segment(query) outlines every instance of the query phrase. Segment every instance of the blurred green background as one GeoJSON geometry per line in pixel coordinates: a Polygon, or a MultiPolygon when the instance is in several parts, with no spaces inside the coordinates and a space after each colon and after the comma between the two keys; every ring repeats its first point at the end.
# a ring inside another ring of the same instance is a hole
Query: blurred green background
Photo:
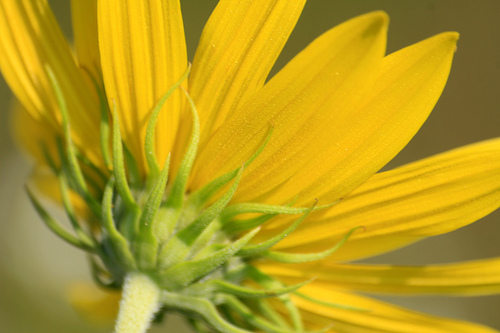
{"type": "MultiPolygon", "coordinates": [[[[276,67],[279,68],[317,36],[337,24],[357,15],[378,9],[385,10],[391,17],[388,45],[388,53],[443,31],[455,30],[461,33],[458,49],[448,84],[442,97],[429,119],[414,139],[388,167],[392,167],[462,145],[500,135],[500,0],[418,0],[310,0],[276,67]]],[[[65,287],[70,281],[90,279],[84,254],[60,241],[42,225],[27,200],[22,186],[30,170],[29,162],[16,148],[9,131],[8,107],[11,95],[4,81],[0,78],[0,269],[0,332],[26,333],[31,332],[101,332],[99,328],[89,326],[76,315],[65,299],[65,287]]],[[[495,213],[481,221],[451,234],[432,238],[393,253],[368,260],[377,263],[416,264],[440,263],[500,256],[500,213],[495,213]]],[[[423,297],[410,299],[397,297],[385,298],[402,305],[435,314],[479,322],[500,330],[500,317],[498,313],[500,296],[460,298],[423,297]]],[[[182,0],[188,45],[191,60],[204,23],[217,1],[211,0],[182,0]]],[[[69,0],[50,0],[67,36],[71,38],[69,0]]],[[[182,332],[184,328],[176,328],[175,332],[182,332]]],[[[159,327],[155,331],[167,331],[159,327]]]]}

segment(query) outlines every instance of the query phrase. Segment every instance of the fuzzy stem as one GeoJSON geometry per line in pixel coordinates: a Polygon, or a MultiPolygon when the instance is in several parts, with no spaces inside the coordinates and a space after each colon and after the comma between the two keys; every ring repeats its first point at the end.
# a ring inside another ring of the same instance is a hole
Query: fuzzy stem
{"type": "Polygon", "coordinates": [[[145,275],[140,273],[135,272],[128,275],[125,279],[119,313],[115,328],[115,333],[143,333],[147,331],[155,314],[159,309],[160,305],[160,290],[155,282],[145,275]]]}

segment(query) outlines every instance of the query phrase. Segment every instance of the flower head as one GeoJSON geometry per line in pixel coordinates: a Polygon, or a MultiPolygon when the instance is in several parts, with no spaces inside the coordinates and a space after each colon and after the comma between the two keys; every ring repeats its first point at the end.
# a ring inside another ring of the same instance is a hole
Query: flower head
{"type": "Polygon", "coordinates": [[[95,281],[110,288],[124,289],[117,332],[144,332],[154,314],[172,310],[194,316],[194,327],[210,326],[220,332],[325,330],[332,332],[445,332],[492,331],[484,327],[407,311],[358,295],[354,291],[391,293],[494,294],[500,290],[500,259],[420,267],[374,266],[344,262],[384,253],[433,235],[445,233],[476,221],[500,206],[500,141],[496,139],[468,146],[385,172],[376,173],[404,147],[421,126],[437,101],[447,80],[458,35],[452,32],[440,34],[385,56],[387,17],[383,12],[369,13],[346,22],[321,35],[267,82],[269,72],[300,15],[305,2],[281,0],[220,1],[205,28],[192,64],[188,64],[179,0],[130,1],[114,0],[72,1],[75,42],[74,54],[64,39],[45,0],[0,1],[0,69],[21,103],[15,114],[18,138],[37,160],[32,181],[38,190],[62,203],[74,232],[68,232],[47,213],[30,189],[33,204],[49,227],[66,241],[91,253],[95,281]]]}

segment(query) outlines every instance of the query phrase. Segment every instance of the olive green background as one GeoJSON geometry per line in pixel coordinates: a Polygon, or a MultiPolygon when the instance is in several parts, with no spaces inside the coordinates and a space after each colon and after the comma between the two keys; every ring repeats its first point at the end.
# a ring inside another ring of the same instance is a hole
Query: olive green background
{"type": "MultiPolygon", "coordinates": [[[[461,33],[458,49],[448,84],[441,99],[427,122],[413,140],[388,167],[392,167],[462,145],[500,135],[500,0],[437,0],[433,1],[415,0],[310,0],[277,65],[278,69],[317,36],[337,24],[354,16],[378,9],[385,10],[391,17],[388,42],[388,53],[443,31],[455,30],[461,33]]],[[[101,332],[99,328],[89,326],[77,316],[65,300],[65,286],[71,281],[89,278],[85,257],[81,252],[66,245],[44,228],[29,204],[22,188],[30,169],[28,159],[17,150],[10,134],[8,108],[11,95],[4,81],[0,80],[0,331],[17,333],[38,332],[101,332]]],[[[495,213],[477,223],[450,234],[429,239],[390,254],[368,260],[377,263],[414,264],[443,263],[452,261],[485,258],[500,255],[500,213],[495,213]]],[[[500,296],[462,298],[422,297],[412,299],[396,297],[386,298],[396,303],[431,313],[479,322],[500,330],[500,296]]],[[[212,0],[182,0],[189,51],[191,60],[203,25],[216,2],[212,0]]],[[[69,0],[51,0],[52,5],[69,39],[71,35],[69,17],[69,0]]],[[[154,331],[181,332],[181,328],[163,328],[154,331]]],[[[166,325],[179,322],[175,319],[166,325]]]]}

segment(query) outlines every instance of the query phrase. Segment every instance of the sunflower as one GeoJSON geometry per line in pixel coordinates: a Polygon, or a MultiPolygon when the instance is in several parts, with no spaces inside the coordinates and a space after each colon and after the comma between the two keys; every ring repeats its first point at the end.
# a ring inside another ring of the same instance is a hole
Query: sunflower
{"type": "Polygon", "coordinates": [[[388,15],[379,11],[356,17],[322,34],[269,80],[269,73],[298,19],[306,0],[220,0],[206,25],[192,64],[188,63],[179,0],[73,0],[74,50],[67,44],[45,0],[0,0],[0,69],[20,103],[14,112],[17,138],[37,160],[27,193],[44,221],[59,237],[89,253],[96,283],[122,292],[116,332],[144,332],[167,311],[181,312],[198,331],[243,332],[308,332],[494,332],[483,326],[411,312],[361,295],[356,292],[411,294],[492,294],[500,291],[500,258],[422,267],[352,264],[348,262],[384,253],[428,237],[446,233],[476,221],[500,206],[500,140],[494,139],[463,147],[391,170],[376,173],[406,145],[430,114],[446,83],[458,37],[454,32],[443,33],[385,56],[388,15]],[[60,203],[67,215],[72,232],[53,219],[36,198],[43,194],[60,203]]]}

